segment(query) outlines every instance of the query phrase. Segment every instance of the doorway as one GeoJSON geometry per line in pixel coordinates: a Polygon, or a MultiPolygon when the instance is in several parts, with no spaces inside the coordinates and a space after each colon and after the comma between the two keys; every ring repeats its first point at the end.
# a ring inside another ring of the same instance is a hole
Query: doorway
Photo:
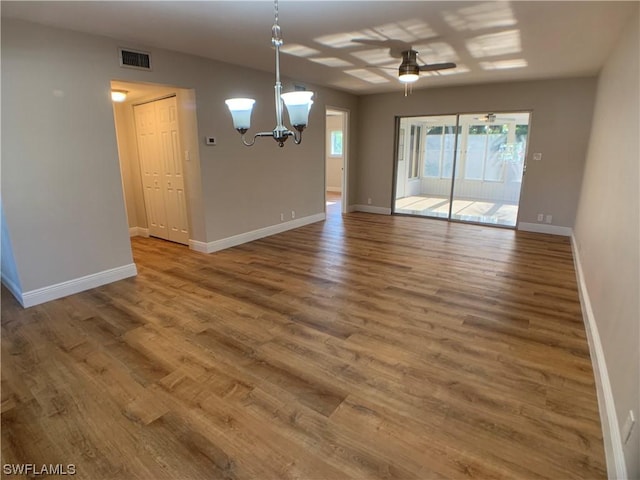
{"type": "Polygon", "coordinates": [[[195,101],[194,90],[156,84],[111,81],[111,88],[127,92],[125,101],[113,103],[114,118],[123,191],[130,236],[151,236],[187,245],[193,248],[194,232],[202,231],[202,218],[192,210],[200,205],[201,192],[199,188],[200,170],[197,123],[192,105],[195,101]]]}
{"type": "Polygon", "coordinates": [[[325,162],[325,195],[326,213],[329,215],[333,213],[340,214],[347,212],[347,172],[348,150],[348,111],[335,108],[327,107],[326,111],[325,128],[326,135],[325,162]]]}
{"type": "Polygon", "coordinates": [[[517,221],[521,189],[524,173],[530,118],[530,112],[461,114],[397,118],[397,141],[396,166],[394,187],[395,193],[393,213],[430,217],[515,228],[517,221]]]}

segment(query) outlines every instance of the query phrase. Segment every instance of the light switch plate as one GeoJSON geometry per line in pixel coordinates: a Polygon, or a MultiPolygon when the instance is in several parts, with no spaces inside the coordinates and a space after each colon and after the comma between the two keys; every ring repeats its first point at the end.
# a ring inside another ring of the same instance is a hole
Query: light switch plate
{"type": "Polygon", "coordinates": [[[533,160],[536,161],[540,161],[542,158],[542,153],[533,153],[533,160]]]}

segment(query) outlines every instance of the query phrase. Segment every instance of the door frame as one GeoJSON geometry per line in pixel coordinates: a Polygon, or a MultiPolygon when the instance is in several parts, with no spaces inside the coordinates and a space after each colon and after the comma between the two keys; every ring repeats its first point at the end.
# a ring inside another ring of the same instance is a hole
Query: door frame
{"type": "Polygon", "coordinates": [[[340,112],[342,117],[343,137],[343,160],[342,171],[341,214],[348,213],[349,209],[348,201],[349,197],[348,192],[349,192],[348,183],[349,177],[348,173],[350,144],[350,133],[349,129],[350,119],[350,110],[342,107],[336,107],[325,104],[325,112],[324,157],[324,202],[325,216],[327,209],[326,205],[327,199],[326,193],[327,191],[327,176],[326,172],[327,146],[327,139],[328,133],[326,127],[326,119],[328,110],[340,112]]]}
{"type": "MultiPolygon", "coordinates": [[[[178,108],[178,124],[180,131],[181,161],[185,182],[184,188],[186,196],[187,222],[189,233],[188,247],[193,250],[198,250],[204,238],[205,222],[202,212],[202,193],[199,187],[202,176],[200,164],[200,144],[198,138],[198,122],[195,110],[187,107],[195,100],[195,91],[192,87],[124,80],[111,80],[111,85],[116,84],[128,87],[139,95],[125,102],[126,108],[117,113],[114,105],[115,138],[118,145],[118,155],[125,206],[125,219],[127,215],[128,205],[141,205],[146,219],[146,207],[142,190],[141,177],[138,184],[135,177],[130,177],[135,198],[129,198],[124,184],[124,168],[134,168],[139,170],[140,160],[138,153],[133,106],[147,103],[175,96],[178,108]],[[123,128],[118,128],[118,122],[124,120],[125,116],[129,119],[120,123],[123,128]],[[122,157],[126,158],[124,166],[122,157]],[[136,192],[139,188],[140,198],[136,192]]],[[[148,236],[148,229],[141,227],[129,227],[129,236],[148,236]]]]}

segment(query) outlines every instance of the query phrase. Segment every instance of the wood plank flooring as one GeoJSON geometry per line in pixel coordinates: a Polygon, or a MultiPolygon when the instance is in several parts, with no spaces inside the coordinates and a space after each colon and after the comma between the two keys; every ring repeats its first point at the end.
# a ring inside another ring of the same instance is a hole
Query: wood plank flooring
{"type": "Polygon", "coordinates": [[[592,368],[581,315],[569,241],[565,238],[421,219],[355,213],[329,216],[329,220],[206,256],[162,240],[134,238],[132,244],[139,276],[25,310],[4,289],[2,294],[2,463],[75,464],[78,479],[425,479],[438,478],[579,479],[607,477],[592,368]]]}

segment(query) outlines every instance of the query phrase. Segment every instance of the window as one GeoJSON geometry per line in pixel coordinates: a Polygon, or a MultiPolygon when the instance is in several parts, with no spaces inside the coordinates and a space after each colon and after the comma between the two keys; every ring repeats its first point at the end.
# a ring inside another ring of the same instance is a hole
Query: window
{"type": "MultiPolygon", "coordinates": [[[[425,148],[424,177],[435,178],[451,178],[454,158],[455,140],[455,125],[430,126],[427,130],[425,141],[425,148]]],[[[461,132],[461,127],[459,127],[457,132],[461,132]]]]}
{"type": "Polygon", "coordinates": [[[330,136],[330,156],[343,156],[343,131],[331,131],[330,136]]]}

